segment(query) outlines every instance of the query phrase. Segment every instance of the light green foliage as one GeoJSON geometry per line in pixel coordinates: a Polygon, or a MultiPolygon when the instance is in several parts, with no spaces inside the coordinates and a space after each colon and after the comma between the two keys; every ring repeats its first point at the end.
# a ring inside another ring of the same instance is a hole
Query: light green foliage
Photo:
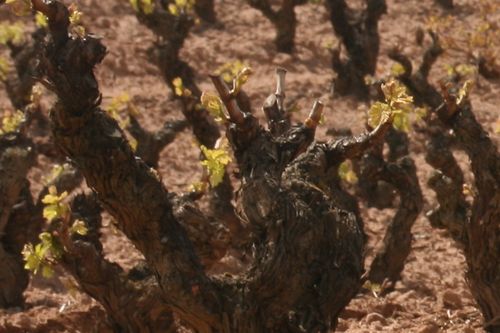
{"type": "Polygon", "coordinates": [[[55,164],[52,168],[48,176],[43,176],[42,179],[43,184],[47,186],[48,185],[53,183],[64,171],[69,165],[65,163],[66,164],[55,164]]]}
{"type": "MultiPolygon", "coordinates": [[[[130,116],[138,116],[139,112],[137,108],[127,93],[123,93],[114,97],[111,101],[104,109],[111,117],[117,121],[120,128],[125,131],[130,124],[130,116]]],[[[135,151],[137,147],[137,142],[134,138],[127,134],[127,138],[132,149],[135,151]]]]}
{"type": "Polygon", "coordinates": [[[73,224],[70,229],[70,233],[73,234],[77,234],[83,236],[87,235],[88,231],[87,227],[84,221],[80,220],[77,219],[73,224]]]}
{"type": "Polygon", "coordinates": [[[181,96],[188,97],[192,95],[192,93],[189,89],[185,88],[182,80],[179,76],[172,81],[172,85],[174,86],[174,91],[176,96],[183,97],[181,96]]]}
{"type": "Polygon", "coordinates": [[[0,130],[0,135],[2,135],[18,131],[25,119],[24,113],[18,110],[13,113],[8,112],[2,119],[0,130]]]}
{"type": "Polygon", "coordinates": [[[70,208],[68,204],[62,201],[69,195],[66,191],[59,195],[55,186],[49,186],[49,194],[45,195],[42,201],[45,205],[43,212],[43,217],[49,222],[50,222],[57,218],[66,219],[68,218],[70,212],[70,208]]]}
{"type": "Polygon", "coordinates": [[[150,14],[153,12],[154,8],[154,4],[152,0],[130,0],[130,2],[133,8],[136,12],[140,11],[146,14],[150,14]]]}
{"type": "Polygon", "coordinates": [[[367,290],[371,291],[374,296],[374,297],[378,298],[378,296],[382,291],[382,287],[381,285],[376,283],[372,283],[372,282],[368,280],[363,284],[363,288],[367,290]]]}
{"type": "Polygon", "coordinates": [[[405,87],[395,80],[391,80],[381,86],[381,87],[385,97],[385,102],[375,102],[371,107],[368,113],[368,124],[373,128],[379,125],[382,120],[387,117],[393,117],[393,128],[403,131],[408,132],[410,128],[409,117],[409,113],[412,109],[413,98],[407,94],[405,87]]]}
{"type": "Polygon", "coordinates": [[[228,62],[219,67],[215,72],[216,75],[220,75],[222,78],[226,83],[226,84],[230,84],[234,81],[233,80],[237,75],[239,73],[246,67],[248,67],[248,63],[237,60],[232,62],[228,62]]]}
{"type": "Polygon", "coordinates": [[[338,169],[339,176],[340,178],[348,183],[354,184],[357,183],[358,179],[356,174],[353,170],[351,161],[347,160],[340,164],[339,168],[338,169]]]}
{"type": "Polygon", "coordinates": [[[47,28],[48,26],[48,19],[43,13],[39,12],[38,11],[35,15],[35,22],[37,26],[43,28],[47,28]]]}
{"type": "Polygon", "coordinates": [[[392,77],[397,77],[406,73],[405,69],[400,63],[396,62],[391,67],[390,72],[392,77]]]}
{"type": "Polygon", "coordinates": [[[70,12],[70,18],[69,16],[70,24],[70,29],[72,33],[80,37],[84,37],[86,33],[84,28],[81,24],[80,25],[83,14],[82,12],[77,9],[79,8],[75,5],[77,4],[73,4],[68,7],[68,8],[70,12]]]}
{"type": "Polygon", "coordinates": [[[253,73],[250,67],[245,67],[240,71],[239,71],[235,78],[233,80],[233,86],[230,92],[230,94],[234,96],[240,92],[242,86],[247,82],[250,76],[253,73]]]}
{"type": "Polygon", "coordinates": [[[201,162],[205,168],[209,176],[209,182],[212,188],[218,186],[222,182],[225,171],[225,167],[230,163],[232,159],[228,152],[228,148],[227,145],[222,145],[222,147],[218,149],[209,149],[202,145],[200,147],[206,159],[201,162]]]}
{"type": "Polygon", "coordinates": [[[39,235],[40,243],[34,246],[30,242],[23,247],[22,253],[25,263],[24,268],[36,274],[40,271],[44,277],[49,278],[54,274],[53,269],[54,261],[59,259],[62,254],[62,249],[51,234],[47,232],[44,232],[39,235]]]}
{"type": "Polygon", "coordinates": [[[496,121],[494,125],[494,131],[496,134],[500,134],[500,116],[496,121]]]}
{"type": "Polygon", "coordinates": [[[18,45],[22,44],[24,41],[24,31],[25,29],[22,23],[17,22],[13,24],[11,23],[4,23],[0,24],[0,44],[4,45],[9,42],[18,45]]]}
{"type": "Polygon", "coordinates": [[[446,70],[448,76],[452,77],[456,75],[460,77],[475,77],[477,74],[477,66],[468,64],[458,64],[453,66],[451,65],[446,64],[445,66],[445,70],[446,70]]]}
{"type": "Polygon", "coordinates": [[[226,63],[220,67],[215,71],[215,74],[220,76],[227,85],[232,84],[232,88],[230,92],[233,95],[237,94],[240,90],[243,85],[247,82],[251,74],[253,73],[251,68],[244,62],[239,61],[241,60],[237,60],[235,61],[226,63]]]}
{"type": "Polygon", "coordinates": [[[477,68],[477,64],[479,59],[485,63],[487,67],[498,70],[500,66],[497,62],[498,56],[498,48],[500,45],[500,31],[496,18],[500,12],[500,2],[497,0],[474,0],[471,4],[479,15],[480,19],[472,21],[459,17],[450,15],[444,16],[430,16],[426,23],[426,29],[433,31],[439,35],[441,46],[456,60],[464,56],[466,59],[458,60],[467,63],[472,63],[475,65],[462,65],[477,68]]]}
{"type": "Polygon", "coordinates": [[[175,16],[177,16],[191,12],[194,6],[195,2],[195,0],[174,0],[173,2],[168,5],[168,9],[171,14],[175,16]]]}
{"type": "Polygon", "coordinates": [[[203,106],[211,115],[216,121],[221,122],[226,120],[227,118],[225,114],[223,102],[221,100],[218,96],[212,93],[203,92],[201,98],[201,102],[203,106]]]}

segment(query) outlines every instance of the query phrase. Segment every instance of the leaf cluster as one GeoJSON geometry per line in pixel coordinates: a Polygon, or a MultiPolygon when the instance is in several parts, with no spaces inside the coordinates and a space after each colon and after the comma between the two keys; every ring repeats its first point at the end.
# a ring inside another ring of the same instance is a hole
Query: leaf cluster
{"type": "Polygon", "coordinates": [[[182,79],[183,78],[177,77],[172,80],[172,84],[174,88],[175,95],[181,97],[190,97],[192,94],[192,92],[184,86],[182,79]]]}
{"type": "Polygon", "coordinates": [[[206,159],[201,162],[208,174],[209,178],[209,182],[212,188],[218,186],[222,181],[225,173],[225,169],[227,165],[231,162],[232,158],[229,154],[227,145],[222,145],[221,148],[215,149],[210,149],[203,145],[201,145],[200,148],[204,155],[206,159]]]}
{"type": "Polygon", "coordinates": [[[43,216],[48,222],[52,222],[55,219],[62,219],[66,220],[70,212],[70,208],[68,204],[63,201],[69,194],[65,191],[59,195],[55,186],[49,186],[49,194],[45,195],[41,202],[45,204],[43,211],[43,216]]]}
{"type": "Polygon", "coordinates": [[[226,83],[227,84],[231,84],[234,78],[246,67],[248,67],[248,64],[239,60],[235,60],[237,61],[228,62],[219,67],[215,72],[216,75],[220,75],[222,78],[226,83]]]}
{"type": "Polygon", "coordinates": [[[130,0],[130,2],[133,8],[136,12],[142,12],[145,14],[150,14],[153,12],[154,8],[154,4],[152,0],[130,0]]]}
{"type": "Polygon", "coordinates": [[[18,110],[12,113],[7,113],[2,119],[0,130],[0,135],[3,135],[9,133],[17,132],[21,127],[21,126],[25,120],[25,118],[24,113],[18,110]]]}
{"type": "Polygon", "coordinates": [[[11,43],[15,45],[21,45],[24,41],[24,35],[25,29],[22,23],[17,22],[15,23],[4,23],[0,24],[0,45],[4,45],[8,43],[11,43]]]}
{"type": "MultiPolygon", "coordinates": [[[[131,123],[130,116],[138,116],[140,113],[138,109],[132,101],[128,93],[123,93],[119,95],[114,97],[113,97],[111,101],[104,109],[112,118],[116,120],[120,128],[125,131],[131,123]]],[[[129,143],[134,151],[136,150],[138,142],[132,136],[128,135],[127,136],[129,143]]]]}
{"type": "Polygon", "coordinates": [[[25,263],[24,268],[36,274],[40,271],[44,277],[49,278],[53,276],[54,272],[53,267],[55,263],[62,255],[62,247],[53,235],[47,232],[44,232],[39,235],[40,243],[34,246],[30,243],[25,244],[22,253],[25,263]]]}
{"type": "Polygon", "coordinates": [[[393,121],[393,127],[398,130],[407,132],[410,130],[409,113],[411,112],[413,105],[413,97],[407,94],[406,87],[396,80],[392,80],[380,86],[384,94],[385,100],[384,102],[375,102],[371,107],[368,113],[368,123],[372,128],[376,127],[388,117],[392,117],[393,121]]]}
{"type": "Polygon", "coordinates": [[[172,15],[177,16],[181,16],[179,15],[190,13],[193,9],[195,4],[195,0],[175,0],[169,4],[168,5],[168,10],[172,15]]]}
{"type": "Polygon", "coordinates": [[[347,160],[345,161],[339,165],[338,172],[340,178],[344,181],[351,184],[356,184],[358,180],[356,173],[353,171],[353,167],[351,161],[347,160]]]}

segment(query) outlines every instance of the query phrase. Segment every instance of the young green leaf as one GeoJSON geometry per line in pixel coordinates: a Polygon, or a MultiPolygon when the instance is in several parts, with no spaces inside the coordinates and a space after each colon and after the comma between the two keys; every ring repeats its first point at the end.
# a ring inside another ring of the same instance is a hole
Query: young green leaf
{"type": "Polygon", "coordinates": [[[228,62],[219,67],[214,73],[222,77],[226,84],[232,84],[233,80],[237,75],[239,73],[246,67],[248,67],[248,63],[237,60],[232,62],[228,62]]]}
{"type": "Polygon", "coordinates": [[[35,22],[37,26],[43,28],[47,28],[48,26],[48,18],[42,13],[38,11],[37,12],[35,15],[35,22]]]}
{"type": "Polygon", "coordinates": [[[133,8],[136,12],[140,11],[148,15],[152,13],[154,9],[154,4],[152,0],[130,0],[130,2],[133,8]]]}
{"type": "Polygon", "coordinates": [[[205,160],[201,162],[205,168],[209,176],[209,182],[211,187],[215,187],[219,185],[222,181],[225,171],[225,167],[231,162],[231,158],[227,150],[226,145],[219,149],[209,149],[203,145],[199,146],[205,156],[205,160]]]}
{"type": "Polygon", "coordinates": [[[385,102],[375,102],[371,107],[368,113],[368,124],[373,128],[379,125],[382,120],[392,116],[393,122],[393,127],[401,131],[409,131],[410,127],[409,118],[409,113],[412,109],[413,98],[407,94],[405,87],[396,80],[392,80],[382,85],[381,88],[385,97],[385,102]]]}
{"type": "Polygon", "coordinates": [[[192,93],[189,89],[185,88],[182,79],[179,77],[177,77],[173,79],[172,83],[174,87],[174,91],[176,96],[183,96],[188,97],[192,95],[192,93]]]}
{"type": "Polygon", "coordinates": [[[216,95],[212,93],[203,92],[201,98],[201,102],[203,106],[212,116],[216,121],[221,122],[226,120],[227,118],[224,111],[224,106],[222,100],[216,95]]]}
{"type": "Polygon", "coordinates": [[[241,89],[242,86],[248,81],[249,77],[253,72],[250,67],[245,67],[239,72],[233,80],[233,86],[230,92],[230,94],[234,96],[234,95],[238,94],[241,89]]]}
{"type": "Polygon", "coordinates": [[[17,45],[22,44],[24,40],[24,31],[25,29],[23,23],[13,23],[15,24],[8,23],[0,24],[0,44],[13,43],[11,44],[17,45]]]}
{"type": "Polygon", "coordinates": [[[353,170],[352,165],[352,163],[348,160],[340,164],[338,171],[339,175],[340,178],[345,181],[349,183],[353,184],[357,183],[358,179],[356,174],[353,170]]]}
{"type": "Polygon", "coordinates": [[[88,231],[87,227],[84,221],[77,219],[73,224],[70,229],[70,233],[73,234],[77,234],[83,236],[87,235],[88,231]]]}
{"type": "Polygon", "coordinates": [[[24,113],[19,110],[15,111],[17,112],[11,113],[7,113],[2,119],[2,125],[0,129],[0,135],[2,135],[8,133],[12,133],[18,131],[25,119],[24,113]]]}
{"type": "Polygon", "coordinates": [[[50,222],[56,218],[66,218],[70,212],[70,208],[68,204],[63,202],[62,201],[66,198],[68,194],[66,191],[59,195],[58,196],[57,190],[55,186],[49,186],[49,194],[45,195],[41,202],[45,204],[43,211],[43,217],[47,219],[50,222]]]}

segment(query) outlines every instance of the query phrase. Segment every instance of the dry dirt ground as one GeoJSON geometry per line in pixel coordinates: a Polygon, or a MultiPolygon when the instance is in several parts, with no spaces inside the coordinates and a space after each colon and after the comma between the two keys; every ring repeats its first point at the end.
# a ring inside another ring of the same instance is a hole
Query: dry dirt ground
{"type": "MultiPolygon", "coordinates": [[[[326,103],[326,124],[320,129],[319,138],[326,138],[326,130],[331,127],[347,127],[358,133],[363,130],[366,106],[350,98],[330,97],[329,88],[333,73],[330,64],[330,54],[326,46],[337,44],[324,7],[312,3],[296,8],[299,22],[296,40],[296,51],[292,56],[277,53],[273,43],[274,31],[270,23],[257,11],[245,4],[244,0],[216,0],[216,10],[220,24],[216,27],[198,26],[193,30],[182,51],[182,57],[196,70],[198,83],[205,90],[212,90],[207,75],[226,62],[243,60],[255,70],[246,88],[255,109],[259,109],[264,99],[274,88],[274,70],[277,65],[287,68],[287,97],[297,102],[301,110],[295,116],[297,120],[302,120],[315,99],[319,98],[326,103]]],[[[423,333],[454,332],[483,333],[481,315],[471,296],[464,278],[465,265],[462,252],[444,232],[432,229],[422,213],[413,229],[413,249],[402,276],[394,291],[382,297],[366,290],[352,301],[340,320],[337,331],[354,333],[371,332],[416,332],[423,333]]],[[[156,67],[147,60],[146,49],[154,40],[153,34],[138,24],[127,0],[76,0],[76,4],[84,14],[84,23],[88,30],[103,37],[109,53],[97,71],[105,104],[114,96],[127,92],[142,111],[141,121],[147,128],[158,128],[164,120],[182,117],[156,67]]],[[[0,332],[108,332],[104,312],[98,304],[88,297],[68,287],[67,276],[59,270],[55,278],[47,280],[35,276],[26,292],[26,307],[0,311],[0,332]]],[[[392,64],[386,55],[388,49],[396,43],[402,45],[405,53],[417,60],[423,50],[414,43],[415,30],[423,24],[429,16],[445,14],[432,0],[388,0],[388,12],[382,19],[380,27],[382,43],[377,76],[385,76],[392,64]]],[[[159,170],[165,182],[172,191],[183,191],[200,178],[201,168],[192,134],[187,129],[163,151],[159,170]]],[[[498,143],[499,139],[493,132],[494,123],[499,119],[500,83],[480,78],[472,95],[473,104],[477,117],[498,143]]],[[[107,218],[103,239],[109,258],[129,268],[140,256],[107,218]]],[[[368,258],[380,243],[384,229],[394,212],[363,207],[362,212],[370,242],[368,258]]],[[[431,170],[424,162],[422,138],[412,132],[411,153],[416,162],[425,198],[424,213],[435,204],[433,193],[425,186],[431,170]]],[[[475,9],[476,1],[459,0],[455,9],[447,13],[474,24],[478,17],[475,9]]],[[[43,158],[30,175],[35,191],[43,175],[51,167],[43,158]]],[[[432,82],[438,79],[446,62],[461,61],[448,56],[440,60],[432,74],[432,82]]],[[[468,179],[467,159],[462,153],[457,153],[468,179]]],[[[8,108],[9,104],[2,90],[0,94],[0,108],[8,108]]],[[[0,19],[17,19],[3,11],[0,19]]]]}

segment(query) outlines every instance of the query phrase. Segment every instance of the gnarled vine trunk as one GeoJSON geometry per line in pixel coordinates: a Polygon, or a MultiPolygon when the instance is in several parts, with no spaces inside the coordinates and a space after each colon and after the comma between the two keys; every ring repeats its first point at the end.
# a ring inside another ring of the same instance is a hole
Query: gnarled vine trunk
{"type": "MultiPolygon", "coordinates": [[[[381,140],[391,125],[391,118],[387,117],[370,133],[325,143],[314,143],[314,132],[321,117],[322,105],[316,104],[304,125],[285,126],[279,131],[271,132],[263,129],[253,115],[242,111],[220,77],[211,78],[229,113],[226,125],[228,138],[237,160],[242,184],[236,206],[251,231],[252,267],[240,276],[209,277],[202,266],[195,235],[190,234],[177,210],[176,195],[169,193],[154,171],[134,155],[117,123],[99,108],[100,94],[92,69],[104,58],[106,50],[99,40],[87,35],[85,39],[68,35],[69,16],[66,7],[57,1],[47,4],[40,0],[32,0],[35,8],[47,15],[52,38],[41,60],[41,71],[52,86],[59,99],[51,114],[55,142],[80,170],[102,205],[117,221],[118,226],[144,256],[159,289],[145,289],[144,293],[160,292],[160,301],[155,309],[158,313],[175,312],[182,322],[200,332],[327,332],[335,328],[338,315],[358,290],[363,269],[364,234],[358,214],[341,203],[340,192],[330,180],[337,176],[338,165],[347,158],[353,158],[381,140]]],[[[94,260],[91,254],[98,252],[98,246],[88,255],[77,247],[68,260],[94,260]]],[[[286,117],[277,94],[276,102],[267,110],[274,113],[273,119],[286,117]]],[[[105,296],[114,287],[103,281],[97,285],[105,296]]],[[[200,214],[194,205],[188,209],[192,215],[200,214]]],[[[120,282],[116,277],[108,283],[120,282]]],[[[111,307],[106,307],[109,312],[117,311],[111,307]]]]}

